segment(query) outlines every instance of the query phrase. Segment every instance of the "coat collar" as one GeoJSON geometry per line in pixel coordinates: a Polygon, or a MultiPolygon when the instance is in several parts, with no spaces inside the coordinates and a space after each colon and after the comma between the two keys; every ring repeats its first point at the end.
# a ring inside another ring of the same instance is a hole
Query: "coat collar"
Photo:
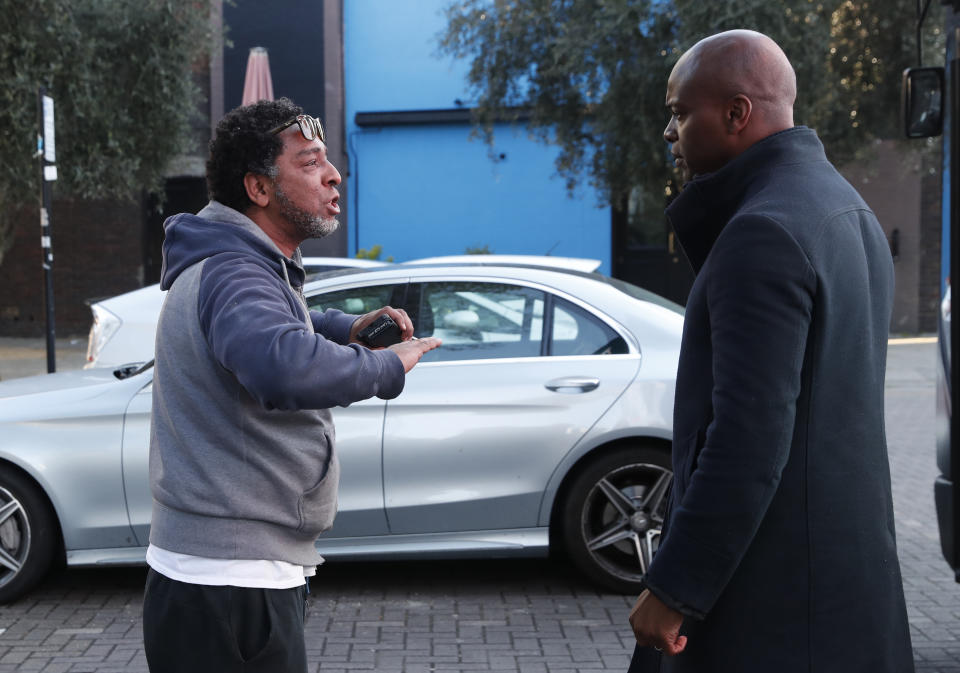
{"type": "Polygon", "coordinates": [[[685,185],[681,192],[666,210],[667,217],[676,232],[677,238],[695,272],[699,273],[714,243],[728,221],[737,211],[745,200],[758,186],[766,184],[769,169],[779,165],[826,161],[823,145],[812,130],[803,126],[797,126],[769,136],[751,146],[716,172],[698,176],[685,185]]]}

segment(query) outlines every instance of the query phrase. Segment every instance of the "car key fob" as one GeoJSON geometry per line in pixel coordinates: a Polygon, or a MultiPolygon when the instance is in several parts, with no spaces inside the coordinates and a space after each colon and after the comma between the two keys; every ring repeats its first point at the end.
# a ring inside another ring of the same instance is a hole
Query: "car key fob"
{"type": "Polygon", "coordinates": [[[369,325],[360,331],[357,335],[358,340],[370,347],[385,347],[400,342],[402,338],[401,330],[394,320],[388,314],[382,314],[369,325]]]}

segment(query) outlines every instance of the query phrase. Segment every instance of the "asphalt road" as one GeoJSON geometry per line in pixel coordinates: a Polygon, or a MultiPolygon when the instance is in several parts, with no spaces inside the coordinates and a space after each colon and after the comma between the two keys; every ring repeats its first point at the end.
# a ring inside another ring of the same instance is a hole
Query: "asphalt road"
{"type": "MultiPolygon", "coordinates": [[[[389,673],[499,671],[523,673],[625,671],[633,642],[625,619],[633,598],[597,592],[565,564],[546,560],[465,561],[374,563],[331,563],[321,568],[313,583],[306,633],[311,671],[337,672],[375,670],[389,673]]],[[[935,346],[930,343],[891,345],[887,381],[887,424],[897,529],[917,670],[926,673],[960,672],[960,588],[941,557],[933,503],[935,346]]],[[[0,609],[0,671],[77,672],[146,672],[141,640],[141,595],[145,572],[141,569],[60,571],[30,596],[0,609]]],[[[4,371],[4,345],[0,342],[0,372],[4,371]]]]}

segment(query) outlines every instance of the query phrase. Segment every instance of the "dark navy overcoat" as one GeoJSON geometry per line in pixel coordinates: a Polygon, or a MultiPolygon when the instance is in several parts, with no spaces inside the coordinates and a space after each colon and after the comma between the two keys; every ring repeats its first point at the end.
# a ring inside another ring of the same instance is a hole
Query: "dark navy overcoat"
{"type": "Polygon", "coordinates": [[[913,663],[896,546],[884,422],[884,375],[894,282],[890,248],[873,212],[827,160],[821,143],[812,130],[797,126],[760,141],[718,171],[689,182],[667,212],[697,276],[688,301],[676,387],[673,456],[675,481],[667,530],[646,578],[650,590],[686,615],[687,650],[676,657],[661,656],[659,670],[722,673],[910,673],[913,663]]]}

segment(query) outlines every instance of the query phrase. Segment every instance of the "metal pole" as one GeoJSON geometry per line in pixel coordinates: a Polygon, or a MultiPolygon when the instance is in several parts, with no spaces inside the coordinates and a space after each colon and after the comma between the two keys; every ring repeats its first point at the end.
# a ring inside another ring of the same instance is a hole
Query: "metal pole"
{"type": "Polygon", "coordinates": [[[46,89],[41,86],[38,90],[38,155],[40,167],[41,189],[40,219],[41,229],[42,262],[45,288],[47,370],[49,374],[56,371],[54,295],[53,288],[53,258],[51,242],[52,234],[50,214],[51,210],[52,194],[51,182],[56,179],[55,152],[53,133],[53,99],[46,96],[46,89]]]}
{"type": "MultiPolygon", "coordinates": [[[[957,123],[960,113],[960,52],[955,52],[954,56],[947,65],[949,74],[949,100],[951,120],[950,133],[950,184],[950,232],[949,251],[950,279],[951,285],[956,284],[960,290],[960,224],[960,134],[957,123]]],[[[950,447],[950,474],[945,476],[952,480],[953,533],[953,561],[956,581],[960,583],[960,462],[957,458],[960,454],[960,321],[951,311],[950,340],[950,447]]],[[[954,33],[955,49],[960,49],[960,28],[955,28],[954,33]]]]}

